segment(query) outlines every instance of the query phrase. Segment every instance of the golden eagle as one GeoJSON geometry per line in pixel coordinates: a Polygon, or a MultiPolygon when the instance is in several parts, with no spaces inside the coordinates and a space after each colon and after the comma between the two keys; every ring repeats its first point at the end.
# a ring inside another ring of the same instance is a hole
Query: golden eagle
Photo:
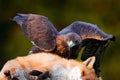
{"type": "Polygon", "coordinates": [[[47,17],[41,15],[33,14],[20,14],[22,13],[18,14],[12,19],[15,21],[19,24],[22,29],[24,34],[33,44],[33,46],[30,52],[30,53],[45,52],[49,52],[54,53],[66,58],[71,59],[75,59],[77,58],[79,53],[82,47],[83,48],[84,46],[84,49],[82,53],[82,57],[81,58],[83,61],[92,56],[95,56],[96,58],[95,65],[94,63],[94,68],[96,72],[96,73],[99,77],[99,72],[100,72],[99,68],[100,64],[101,54],[105,49],[108,45],[110,41],[114,41],[115,39],[115,37],[113,35],[107,34],[100,29],[99,30],[98,26],[90,23],[80,21],[76,21],[71,24],[63,29],[59,32],[57,30],[47,17]]]}

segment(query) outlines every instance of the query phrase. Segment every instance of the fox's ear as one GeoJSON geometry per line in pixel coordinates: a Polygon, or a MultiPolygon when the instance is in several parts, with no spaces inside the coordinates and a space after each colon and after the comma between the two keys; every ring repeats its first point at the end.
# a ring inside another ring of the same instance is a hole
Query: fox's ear
{"type": "Polygon", "coordinates": [[[89,58],[83,62],[87,67],[92,68],[93,68],[93,66],[95,62],[95,56],[89,58]]]}

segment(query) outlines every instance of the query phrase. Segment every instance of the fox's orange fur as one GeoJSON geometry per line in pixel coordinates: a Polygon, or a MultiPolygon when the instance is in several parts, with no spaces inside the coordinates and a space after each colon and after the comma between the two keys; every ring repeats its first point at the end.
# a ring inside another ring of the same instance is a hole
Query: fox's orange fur
{"type": "MultiPolygon", "coordinates": [[[[18,57],[14,59],[8,61],[3,67],[3,68],[0,73],[0,80],[7,80],[7,76],[4,75],[4,71],[9,70],[10,70],[10,74],[13,76],[18,78],[18,80],[36,80],[36,77],[29,75],[29,72],[33,70],[38,70],[42,72],[51,71],[51,75],[53,71],[54,73],[55,71],[54,72],[54,67],[56,67],[56,65],[60,65],[63,68],[67,70],[67,69],[69,66],[71,70],[72,69],[76,67],[80,70],[79,74],[81,75],[79,80],[99,80],[96,75],[94,71],[93,66],[95,59],[95,57],[92,57],[83,62],[79,62],[75,60],[70,59],[72,60],[65,59],[53,54],[47,53],[36,53],[38,54],[33,54],[26,56],[22,57],[18,57]]],[[[74,75],[76,75],[75,73],[74,75]]]]}

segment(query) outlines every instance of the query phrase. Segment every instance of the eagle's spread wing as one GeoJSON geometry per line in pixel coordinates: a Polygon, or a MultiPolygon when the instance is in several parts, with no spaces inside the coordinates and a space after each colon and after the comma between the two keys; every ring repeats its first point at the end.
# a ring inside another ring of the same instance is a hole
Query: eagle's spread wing
{"type": "Polygon", "coordinates": [[[77,33],[80,37],[81,35],[81,37],[83,40],[88,39],[104,40],[113,40],[114,38],[114,36],[113,35],[109,35],[105,33],[101,30],[95,25],[90,23],[79,21],[75,21],[77,22],[74,22],[70,25],[62,30],[60,33],[64,33],[73,32],[77,33]]]}
{"type": "MultiPolygon", "coordinates": [[[[72,24],[60,31],[61,34],[72,33],[76,33],[82,38],[82,42],[80,43],[78,48],[74,49],[70,49],[72,50],[78,54],[81,48],[84,47],[85,47],[82,53],[81,59],[83,60],[83,61],[92,56],[95,56],[96,58],[95,65],[94,63],[94,68],[96,72],[96,73],[99,77],[99,74],[100,70],[99,69],[100,65],[101,53],[105,50],[108,45],[108,44],[110,41],[114,41],[115,39],[116,38],[112,35],[107,34],[105,33],[96,26],[96,25],[89,23],[78,21],[74,22],[72,24]]],[[[72,54],[74,54],[73,52],[72,54]]]]}
{"type": "Polygon", "coordinates": [[[15,16],[13,20],[17,22],[21,27],[23,30],[24,35],[30,40],[31,40],[33,44],[41,50],[46,51],[52,51],[55,47],[56,46],[55,41],[56,35],[58,34],[57,30],[56,30],[51,22],[44,16],[33,14],[19,14],[15,16]]]}

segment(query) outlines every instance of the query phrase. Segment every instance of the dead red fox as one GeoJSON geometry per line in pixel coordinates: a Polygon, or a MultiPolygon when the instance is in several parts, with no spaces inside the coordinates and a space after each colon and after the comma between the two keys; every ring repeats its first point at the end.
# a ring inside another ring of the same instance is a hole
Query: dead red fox
{"type": "Polygon", "coordinates": [[[91,57],[86,60],[87,61],[81,62],[74,60],[70,59],[70,60],[62,58],[54,54],[46,53],[39,53],[37,54],[33,54],[26,56],[22,57],[18,57],[14,59],[8,61],[3,67],[3,68],[0,73],[0,80],[37,80],[37,77],[33,76],[29,74],[32,70],[37,70],[43,72],[43,73],[49,71],[49,73],[50,73],[52,77],[51,76],[51,80],[99,80],[96,75],[93,68],[93,65],[95,61],[95,57],[91,57]]]}

